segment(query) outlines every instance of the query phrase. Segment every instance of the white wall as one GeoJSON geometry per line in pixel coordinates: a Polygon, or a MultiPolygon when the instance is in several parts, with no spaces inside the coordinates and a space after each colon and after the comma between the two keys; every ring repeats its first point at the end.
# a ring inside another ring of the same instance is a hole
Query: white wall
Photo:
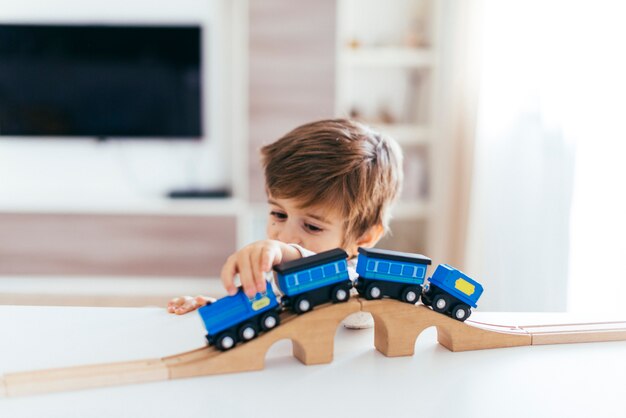
{"type": "Polygon", "coordinates": [[[90,139],[49,139],[0,137],[0,210],[45,210],[49,208],[74,210],[84,208],[117,205],[122,209],[157,199],[173,188],[190,187],[230,187],[233,181],[232,163],[232,121],[231,62],[233,53],[230,41],[233,3],[226,0],[65,0],[31,0],[9,1],[1,0],[0,23],[67,23],[200,24],[203,28],[203,113],[204,138],[201,142],[136,141],[111,141],[100,143],[90,139]]]}

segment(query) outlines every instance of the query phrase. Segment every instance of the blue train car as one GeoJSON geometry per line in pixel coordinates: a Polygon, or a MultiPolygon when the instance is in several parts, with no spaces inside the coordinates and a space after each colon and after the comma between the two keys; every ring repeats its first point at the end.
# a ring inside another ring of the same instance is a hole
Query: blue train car
{"type": "Polygon", "coordinates": [[[443,313],[451,317],[460,321],[465,321],[471,314],[471,307],[477,308],[477,302],[483,292],[483,286],[459,270],[446,264],[441,264],[437,268],[434,274],[429,280],[429,284],[424,288],[424,292],[422,296],[422,301],[425,305],[430,306],[437,312],[443,313]]]}
{"type": "Polygon", "coordinates": [[[315,306],[327,302],[346,302],[350,296],[350,290],[352,286],[347,269],[347,253],[343,250],[338,248],[311,256],[287,262],[274,267],[277,273],[279,286],[284,295],[281,300],[282,304],[299,314],[309,311],[315,306]]]}
{"type": "Polygon", "coordinates": [[[385,296],[412,304],[416,304],[422,292],[422,285],[426,276],[427,266],[431,264],[431,259],[419,254],[406,253],[380,249],[368,249],[359,247],[359,253],[357,265],[357,272],[359,276],[355,284],[357,291],[368,300],[381,298],[385,296]]]}
{"type": "Polygon", "coordinates": [[[260,331],[267,331],[279,325],[280,319],[278,315],[280,311],[280,305],[270,284],[268,284],[266,294],[257,293],[254,298],[249,298],[240,287],[236,295],[224,297],[198,310],[207,330],[207,340],[210,345],[214,345],[221,350],[227,350],[235,346],[237,342],[244,342],[255,338],[260,331]]]}

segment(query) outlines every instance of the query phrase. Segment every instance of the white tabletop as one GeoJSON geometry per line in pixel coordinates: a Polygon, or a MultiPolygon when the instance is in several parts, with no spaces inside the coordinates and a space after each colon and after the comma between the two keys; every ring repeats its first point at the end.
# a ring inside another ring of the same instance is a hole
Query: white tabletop
{"type": "MultiPolygon", "coordinates": [[[[281,416],[306,417],[342,416],[387,417],[556,417],[625,416],[624,401],[626,394],[626,342],[617,342],[525,347],[454,353],[437,344],[435,328],[428,329],[419,337],[412,357],[387,358],[373,348],[373,329],[356,331],[339,328],[335,340],[335,360],[329,365],[305,366],[291,356],[291,341],[280,341],[270,348],[264,371],[185,379],[0,400],[0,417],[133,417],[252,416],[256,418],[281,416]]],[[[197,314],[174,316],[156,308],[89,308],[0,306],[0,373],[162,357],[198,348],[204,344],[204,330],[197,314]]],[[[515,324],[534,323],[541,318],[550,322],[563,321],[560,315],[491,314],[476,312],[471,319],[515,324]]]]}

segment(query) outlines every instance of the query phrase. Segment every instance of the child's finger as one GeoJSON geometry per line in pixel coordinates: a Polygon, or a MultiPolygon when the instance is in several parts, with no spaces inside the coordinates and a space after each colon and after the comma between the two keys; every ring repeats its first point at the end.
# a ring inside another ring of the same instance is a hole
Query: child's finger
{"type": "Polygon", "coordinates": [[[234,284],[234,277],[237,272],[236,261],[236,257],[231,256],[227,260],[222,269],[221,274],[221,279],[223,286],[229,295],[234,295],[237,291],[236,287],[234,284]]]}
{"type": "Polygon", "coordinates": [[[263,248],[259,248],[255,253],[252,260],[253,262],[252,266],[253,270],[254,280],[257,292],[263,293],[266,289],[266,283],[264,273],[266,270],[264,262],[264,257],[268,257],[265,254],[267,250],[263,248]]]}
{"type": "Polygon", "coordinates": [[[179,298],[181,299],[181,303],[177,306],[174,309],[174,313],[178,315],[181,315],[187,313],[196,309],[197,308],[195,302],[193,298],[189,296],[185,296],[184,298],[179,298]]]}
{"type": "Polygon", "coordinates": [[[261,251],[261,270],[264,272],[268,272],[271,270],[273,263],[273,253],[271,249],[269,248],[262,248],[261,251]]]}
{"type": "Polygon", "coordinates": [[[179,298],[174,298],[169,301],[167,306],[168,310],[171,309],[173,309],[176,305],[177,302],[179,298]]]}
{"type": "Polygon", "coordinates": [[[248,297],[254,297],[256,293],[256,286],[254,282],[254,279],[251,262],[251,253],[245,253],[238,257],[238,269],[241,283],[244,291],[248,297]]]}
{"type": "Polygon", "coordinates": [[[170,300],[168,303],[167,309],[169,313],[174,313],[174,310],[178,307],[184,302],[183,298],[179,297],[178,297],[170,300]]]}

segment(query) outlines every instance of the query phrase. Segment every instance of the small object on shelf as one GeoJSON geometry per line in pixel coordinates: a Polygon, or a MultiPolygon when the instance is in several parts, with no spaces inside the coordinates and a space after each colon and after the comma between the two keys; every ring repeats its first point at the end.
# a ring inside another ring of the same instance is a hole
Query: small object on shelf
{"type": "Polygon", "coordinates": [[[349,117],[352,119],[361,119],[362,116],[360,111],[359,109],[355,107],[351,107],[349,111],[349,117]]]}
{"type": "Polygon", "coordinates": [[[422,301],[426,306],[430,306],[436,312],[442,313],[459,321],[464,322],[471,314],[471,308],[477,308],[476,303],[483,293],[483,286],[459,270],[446,264],[440,264],[426,286],[423,288],[422,301]]]}
{"type": "Polygon", "coordinates": [[[427,159],[426,150],[414,147],[405,152],[404,177],[404,183],[401,198],[405,201],[427,200],[428,196],[428,180],[427,159]]]}
{"type": "Polygon", "coordinates": [[[381,249],[370,249],[359,247],[358,252],[357,272],[359,276],[355,283],[355,287],[361,296],[369,300],[388,297],[412,304],[417,303],[422,292],[422,287],[426,274],[427,266],[431,264],[431,259],[420,254],[406,253],[381,249]]]}
{"type": "Polygon", "coordinates": [[[361,47],[361,42],[356,38],[350,38],[347,43],[348,47],[352,49],[357,49],[361,47]]]}
{"type": "Polygon", "coordinates": [[[427,47],[428,43],[425,34],[425,23],[421,17],[417,17],[412,19],[407,30],[404,38],[404,42],[405,46],[413,48],[420,48],[427,47]]]}
{"type": "Polygon", "coordinates": [[[387,106],[383,106],[379,109],[378,116],[379,118],[381,123],[388,124],[392,124],[396,123],[396,119],[393,115],[392,113],[387,106]]]}

